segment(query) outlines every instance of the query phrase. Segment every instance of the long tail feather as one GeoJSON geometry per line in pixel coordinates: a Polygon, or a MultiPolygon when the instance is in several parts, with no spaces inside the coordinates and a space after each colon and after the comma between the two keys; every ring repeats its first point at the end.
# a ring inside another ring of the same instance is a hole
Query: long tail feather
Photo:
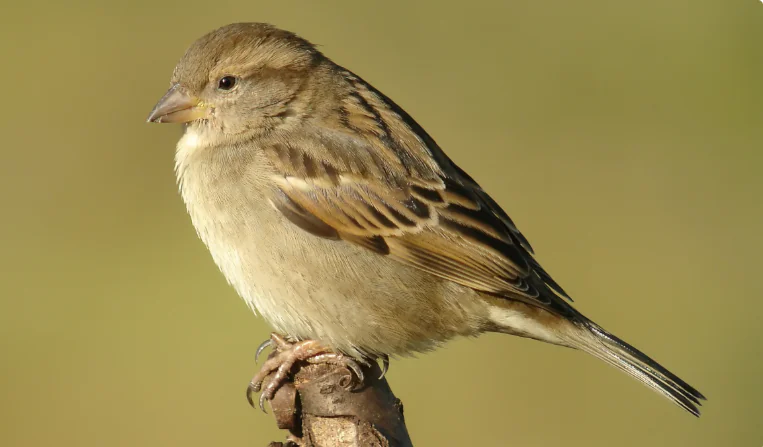
{"type": "Polygon", "coordinates": [[[581,329],[571,341],[574,347],[584,351],[625,372],[636,379],[669,399],[695,416],[700,416],[701,401],[706,399],[701,393],[642,352],[588,320],[582,323],[581,329]]]}

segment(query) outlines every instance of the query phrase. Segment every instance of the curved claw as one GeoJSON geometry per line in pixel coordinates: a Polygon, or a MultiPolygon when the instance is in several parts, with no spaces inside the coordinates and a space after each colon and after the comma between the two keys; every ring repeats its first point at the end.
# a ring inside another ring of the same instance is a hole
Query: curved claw
{"type": "Polygon", "coordinates": [[[246,393],[246,397],[248,402],[253,409],[255,406],[253,396],[254,393],[256,393],[254,384],[250,383],[247,387],[246,393]]]}
{"type": "Polygon", "coordinates": [[[264,412],[262,413],[268,414],[264,404],[267,399],[266,396],[267,393],[263,392],[260,396],[258,402],[260,409],[264,412]]]}
{"type": "MultiPolygon", "coordinates": [[[[255,406],[253,395],[261,390],[263,384],[259,383],[250,383],[248,387],[247,386],[246,397],[248,402],[253,409],[255,406]]],[[[267,413],[264,402],[270,398],[267,392],[262,392],[258,401],[258,406],[266,415],[267,413]]]]}
{"type": "Polygon", "coordinates": [[[354,361],[350,359],[345,358],[346,362],[342,362],[343,366],[347,368],[355,375],[357,380],[357,384],[363,384],[364,380],[364,374],[360,366],[354,361]]]}
{"type": "Polygon", "coordinates": [[[269,347],[273,346],[273,341],[272,339],[268,339],[264,341],[258,346],[258,347],[255,354],[255,362],[258,362],[259,357],[265,349],[269,348],[269,347]]]}
{"type": "Polygon", "coordinates": [[[389,358],[386,354],[381,357],[382,362],[381,371],[381,375],[379,376],[379,380],[382,380],[385,376],[387,372],[389,369],[389,358]]]}

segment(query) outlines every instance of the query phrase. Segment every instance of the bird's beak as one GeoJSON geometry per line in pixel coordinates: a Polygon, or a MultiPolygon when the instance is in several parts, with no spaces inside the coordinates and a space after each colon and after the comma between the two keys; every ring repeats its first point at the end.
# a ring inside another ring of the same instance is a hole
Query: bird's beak
{"type": "Polygon", "coordinates": [[[178,84],[174,84],[154,107],[147,119],[148,122],[163,123],[184,123],[209,117],[210,112],[210,108],[202,103],[199,99],[191,95],[183,88],[178,84]]]}

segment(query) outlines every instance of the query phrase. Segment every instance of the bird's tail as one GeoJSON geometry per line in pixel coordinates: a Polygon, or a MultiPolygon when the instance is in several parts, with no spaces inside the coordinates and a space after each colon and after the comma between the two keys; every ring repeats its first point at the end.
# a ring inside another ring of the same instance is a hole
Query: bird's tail
{"type": "Polygon", "coordinates": [[[702,401],[706,399],[701,393],[642,352],[588,320],[584,321],[577,323],[578,329],[569,335],[569,344],[598,358],[624,372],[666,397],[695,416],[700,416],[699,407],[702,401]]]}

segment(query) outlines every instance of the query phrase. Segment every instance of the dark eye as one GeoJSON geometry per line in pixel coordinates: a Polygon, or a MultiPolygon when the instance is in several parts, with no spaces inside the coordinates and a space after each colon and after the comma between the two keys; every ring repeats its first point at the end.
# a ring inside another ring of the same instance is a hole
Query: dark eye
{"type": "Polygon", "coordinates": [[[237,82],[237,78],[236,78],[232,76],[225,76],[220,79],[218,83],[218,89],[223,90],[230,90],[235,86],[237,82]]]}

